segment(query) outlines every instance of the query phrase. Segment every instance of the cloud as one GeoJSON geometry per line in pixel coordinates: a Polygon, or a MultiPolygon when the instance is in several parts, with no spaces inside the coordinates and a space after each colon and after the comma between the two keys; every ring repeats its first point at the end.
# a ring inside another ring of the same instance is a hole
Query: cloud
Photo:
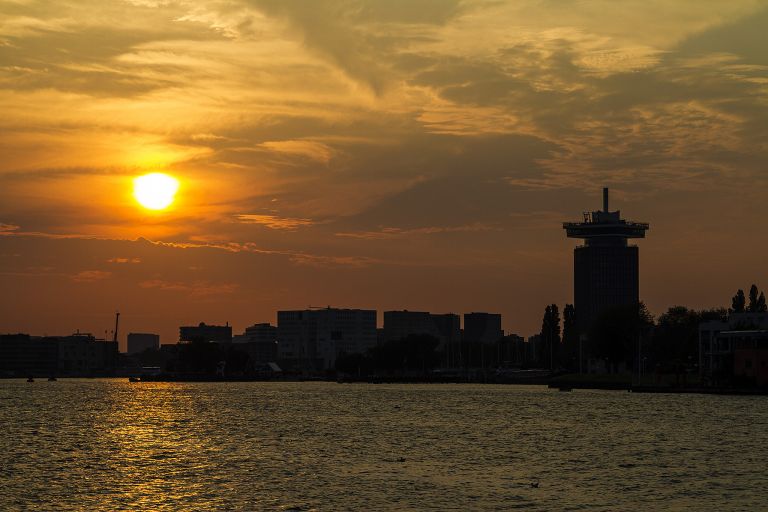
{"type": "Polygon", "coordinates": [[[365,268],[376,264],[389,263],[377,258],[360,256],[329,256],[301,253],[294,253],[290,255],[290,260],[294,263],[301,265],[322,268],[332,268],[336,267],[351,268],[365,268]]]}
{"type": "Polygon", "coordinates": [[[310,226],[316,223],[310,219],[298,218],[285,218],[274,215],[262,214],[240,214],[235,217],[241,222],[251,224],[259,224],[272,229],[293,231],[301,227],[310,226]]]}
{"type": "Polygon", "coordinates": [[[71,277],[72,280],[78,282],[94,282],[104,280],[109,278],[112,276],[112,272],[98,270],[85,270],[77,273],[71,277]]]}
{"type": "Polygon", "coordinates": [[[462,233],[492,231],[501,231],[499,227],[487,225],[479,223],[459,226],[437,226],[405,229],[394,227],[387,227],[374,231],[346,232],[336,233],[335,236],[342,237],[362,239],[377,239],[375,240],[400,238],[414,236],[439,234],[448,233],[462,233]]]}
{"type": "Polygon", "coordinates": [[[118,257],[114,258],[111,258],[107,260],[108,263],[121,264],[136,264],[141,263],[141,259],[139,258],[129,258],[118,257]]]}
{"type": "Polygon", "coordinates": [[[161,280],[163,279],[153,279],[139,282],[139,287],[144,288],[155,288],[164,291],[169,291],[185,293],[195,297],[204,297],[227,294],[232,294],[238,289],[239,285],[235,283],[215,283],[203,280],[195,281],[189,283],[161,280]]]}
{"type": "Polygon", "coordinates": [[[289,140],[285,141],[269,141],[261,143],[259,146],[274,152],[300,156],[328,164],[333,154],[332,149],[327,145],[319,142],[308,140],[289,140]]]}
{"type": "Polygon", "coordinates": [[[4,235],[8,235],[12,234],[20,229],[20,226],[12,224],[2,223],[0,223],[0,236],[4,235]]]}

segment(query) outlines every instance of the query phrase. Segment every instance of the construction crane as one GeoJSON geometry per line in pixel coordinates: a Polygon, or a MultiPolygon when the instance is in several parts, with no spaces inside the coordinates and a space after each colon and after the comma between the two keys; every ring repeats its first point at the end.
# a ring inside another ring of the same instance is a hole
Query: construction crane
{"type": "Polygon", "coordinates": [[[118,341],[118,332],[119,318],[120,314],[118,310],[116,313],[115,320],[115,327],[113,337],[113,342],[117,343],[118,341]]]}

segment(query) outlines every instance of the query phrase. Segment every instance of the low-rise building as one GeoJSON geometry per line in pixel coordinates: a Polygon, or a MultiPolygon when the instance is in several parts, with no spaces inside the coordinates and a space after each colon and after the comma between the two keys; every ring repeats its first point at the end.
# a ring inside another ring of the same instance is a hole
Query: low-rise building
{"type": "Polygon", "coordinates": [[[278,357],[277,327],[273,326],[268,323],[259,323],[246,328],[244,333],[233,337],[232,343],[237,349],[248,353],[250,359],[253,364],[268,363],[277,361],[278,357]]]}
{"type": "Polygon", "coordinates": [[[768,387],[768,330],[754,330],[752,331],[742,331],[722,332],[720,336],[729,336],[734,346],[734,361],[733,366],[734,376],[738,379],[762,387],[768,387]]]}
{"type": "Polygon", "coordinates": [[[287,311],[278,311],[278,352],[280,364],[284,368],[307,371],[319,371],[334,368],[337,355],[343,353],[363,353],[377,344],[376,310],[340,309],[330,308],[287,311]]]}
{"type": "Polygon", "coordinates": [[[118,350],[116,342],[100,340],[87,333],[77,333],[69,336],[51,336],[37,337],[24,334],[0,335],[0,375],[21,377],[34,376],[50,377],[55,376],[85,377],[113,375],[117,366],[118,350]]]}
{"type": "Polygon", "coordinates": [[[440,334],[432,315],[428,312],[403,310],[397,311],[385,311],[383,314],[384,323],[383,321],[384,337],[386,341],[392,341],[399,340],[411,335],[429,335],[439,339],[440,334]]]}
{"type": "Polygon", "coordinates": [[[756,359],[747,354],[749,350],[762,350],[765,333],[768,329],[768,313],[762,312],[732,312],[725,321],[714,321],[702,322],[699,326],[699,373],[704,381],[712,383],[721,383],[728,380],[737,375],[753,375],[757,378],[756,369],[752,370],[746,366],[756,359]],[[742,350],[740,360],[736,360],[736,350],[742,350]]]}
{"type": "Polygon", "coordinates": [[[58,374],[62,376],[108,376],[114,374],[117,364],[119,351],[117,342],[98,339],[88,333],[78,333],[67,336],[61,336],[47,337],[42,339],[54,340],[58,345],[58,374]]]}
{"type": "Polygon", "coordinates": [[[428,312],[402,310],[398,311],[384,311],[383,337],[384,341],[393,341],[414,335],[428,335],[436,338],[440,342],[439,347],[442,351],[446,345],[457,344],[461,341],[461,333],[460,316],[454,313],[436,314],[428,312]]]}
{"type": "Polygon", "coordinates": [[[478,312],[464,314],[464,340],[471,343],[482,343],[489,344],[498,342],[503,336],[502,323],[501,314],[478,312]]]}
{"type": "Polygon", "coordinates": [[[208,325],[202,322],[196,326],[180,326],[180,342],[191,342],[195,341],[204,342],[228,342],[232,341],[232,329],[227,322],[226,326],[208,325]]]}
{"type": "Polygon", "coordinates": [[[160,344],[159,335],[148,333],[129,333],[127,337],[127,354],[132,355],[144,352],[146,350],[159,350],[160,344]]]}
{"type": "Polygon", "coordinates": [[[15,377],[44,376],[48,377],[57,375],[59,366],[58,361],[58,345],[54,340],[31,336],[27,334],[2,334],[0,338],[0,376],[15,377]]]}

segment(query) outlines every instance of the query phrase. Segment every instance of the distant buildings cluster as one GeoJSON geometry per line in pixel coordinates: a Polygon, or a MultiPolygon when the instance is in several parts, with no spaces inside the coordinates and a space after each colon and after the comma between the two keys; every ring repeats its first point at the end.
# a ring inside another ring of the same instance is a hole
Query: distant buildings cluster
{"type": "Polygon", "coordinates": [[[277,311],[277,326],[263,323],[248,327],[243,334],[232,337],[231,326],[198,325],[180,327],[180,342],[211,342],[237,345],[238,349],[248,352],[255,361],[278,361],[281,367],[291,370],[320,372],[333,369],[340,354],[362,354],[381,344],[415,335],[431,336],[437,340],[439,350],[445,354],[445,366],[460,365],[461,343],[497,343],[504,337],[500,314],[484,313],[468,313],[464,315],[464,329],[459,314],[435,314],[419,311],[384,311],[383,316],[383,328],[377,328],[377,310],[330,308],[277,311]]]}
{"type": "Polygon", "coordinates": [[[254,368],[272,363],[292,372],[321,373],[334,369],[339,355],[365,354],[377,346],[412,336],[428,336],[436,340],[437,349],[442,355],[441,368],[496,365],[503,361],[507,364],[523,364],[535,352],[522,337],[514,335],[504,336],[500,314],[476,312],[463,315],[463,329],[460,315],[401,310],[383,312],[383,328],[378,328],[377,310],[326,308],[277,311],[277,325],[258,323],[247,327],[243,333],[234,335],[231,325],[212,325],[204,323],[179,327],[179,345],[161,345],[159,335],[152,333],[128,333],[126,354],[119,354],[117,342],[98,339],[86,332],[65,336],[31,336],[27,334],[0,334],[0,377],[53,376],[87,377],[117,375],[122,370],[131,369],[134,373],[151,368],[156,372],[179,362],[188,352],[181,349],[186,345],[215,345],[217,352],[209,357],[223,357],[234,352],[247,357],[249,367],[254,368]],[[490,350],[495,357],[475,356],[469,346],[478,346],[493,345],[490,350]]]}
{"type": "Polygon", "coordinates": [[[118,365],[118,346],[116,342],[99,339],[88,333],[77,333],[67,336],[31,336],[27,334],[0,334],[0,376],[86,377],[109,376],[114,374],[118,365]]]}

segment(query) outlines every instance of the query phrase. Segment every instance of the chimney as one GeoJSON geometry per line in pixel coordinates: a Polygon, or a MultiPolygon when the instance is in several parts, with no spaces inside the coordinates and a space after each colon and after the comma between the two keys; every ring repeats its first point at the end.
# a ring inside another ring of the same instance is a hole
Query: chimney
{"type": "Polygon", "coordinates": [[[607,213],[609,210],[609,191],[608,187],[604,187],[603,190],[603,211],[607,213]]]}

